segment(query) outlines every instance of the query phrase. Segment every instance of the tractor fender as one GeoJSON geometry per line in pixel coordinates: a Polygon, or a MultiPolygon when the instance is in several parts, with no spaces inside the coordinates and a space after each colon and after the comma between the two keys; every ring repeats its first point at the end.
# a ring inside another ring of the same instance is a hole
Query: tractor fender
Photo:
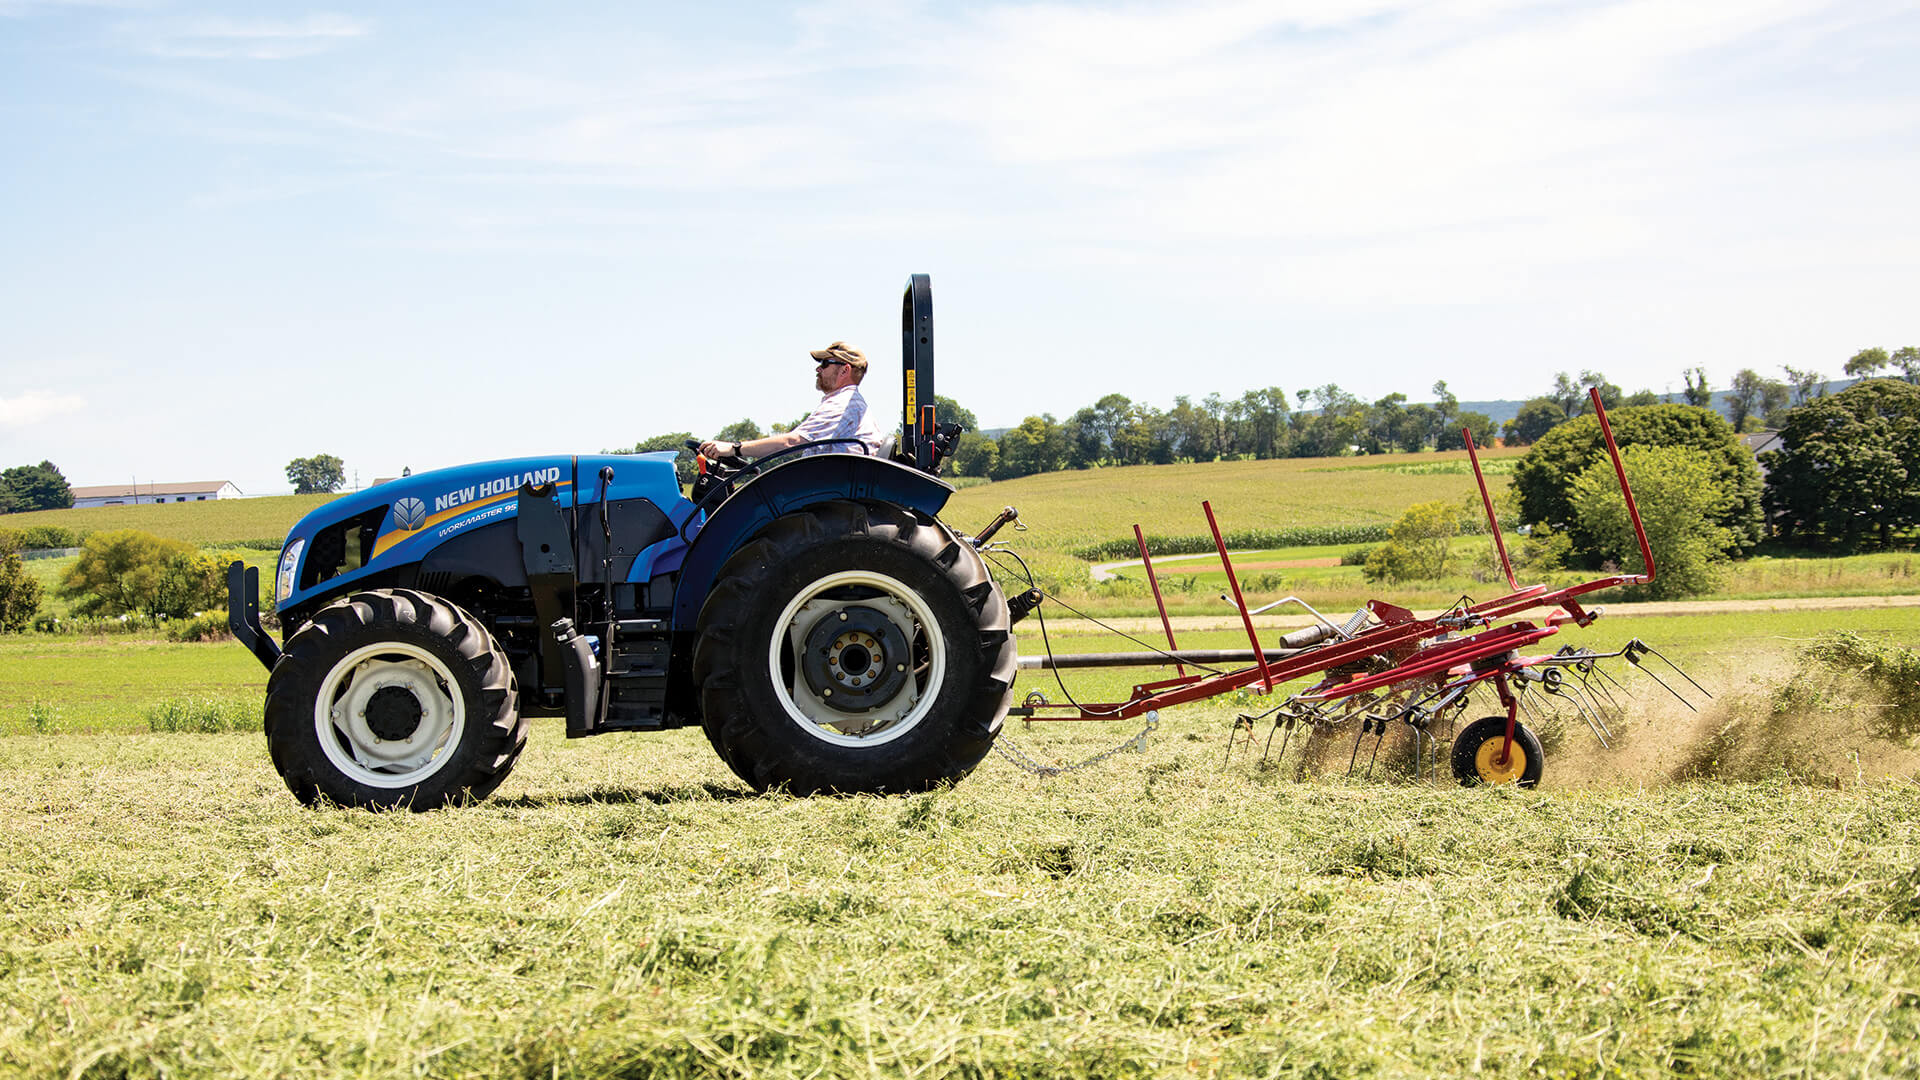
{"type": "Polygon", "coordinates": [[[780,516],[826,501],[843,500],[892,503],[932,517],[942,509],[955,489],[941,480],[886,459],[857,454],[833,453],[808,456],[777,466],[740,487],[708,517],[686,553],[674,597],[672,629],[692,633],[701,608],[723,564],[738,549],[780,516]]]}

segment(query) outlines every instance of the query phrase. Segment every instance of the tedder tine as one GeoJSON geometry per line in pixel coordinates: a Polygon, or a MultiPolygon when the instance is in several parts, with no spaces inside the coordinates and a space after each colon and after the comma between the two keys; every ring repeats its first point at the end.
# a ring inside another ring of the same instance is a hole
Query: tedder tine
{"type": "MultiPolygon", "coordinates": [[[[1656,649],[1635,637],[1627,646],[1627,650],[1635,650],[1654,655],[1708,698],[1712,699],[1713,695],[1709,692],[1676,664],[1656,649]]],[[[1646,670],[1629,651],[1627,658],[1642,670],[1646,670]]]]}

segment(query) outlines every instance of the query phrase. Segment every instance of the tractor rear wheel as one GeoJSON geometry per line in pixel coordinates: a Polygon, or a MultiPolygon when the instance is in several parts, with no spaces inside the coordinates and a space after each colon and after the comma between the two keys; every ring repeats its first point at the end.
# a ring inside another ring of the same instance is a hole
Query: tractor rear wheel
{"type": "Polygon", "coordinates": [[[1454,740],[1451,758],[1452,769],[1457,779],[1464,785],[1515,783],[1525,788],[1537,785],[1543,773],[1543,752],[1538,738],[1530,729],[1516,722],[1510,751],[1505,761],[1501,760],[1506,741],[1507,717],[1489,716],[1474,721],[1461,730],[1454,740]]]}
{"type": "Polygon", "coordinates": [[[305,804],[331,803],[378,809],[405,807],[419,812],[486,797],[505,779],[526,743],[528,728],[517,707],[517,691],[509,662],[499,644],[473,616],[439,598],[408,590],[373,590],[352,595],[323,608],[292,637],[269,677],[264,728],[273,763],[294,795],[305,804]]]}
{"type": "Polygon", "coordinates": [[[1017,658],[1006,601],[975,550],[938,522],[896,505],[831,502],[783,517],[729,558],[700,612],[694,664],[707,735],[722,759],[757,791],[779,788],[798,794],[916,792],[964,777],[987,754],[1010,706],[1017,658]]]}

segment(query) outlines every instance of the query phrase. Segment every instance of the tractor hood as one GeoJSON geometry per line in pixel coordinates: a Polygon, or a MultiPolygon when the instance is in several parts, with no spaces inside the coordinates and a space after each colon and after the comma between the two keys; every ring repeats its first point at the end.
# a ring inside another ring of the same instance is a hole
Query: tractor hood
{"type": "Polygon", "coordinates": [[[515,516],[521,484],[555,484],[562,508],[599,500],[598,474],[605,465],[615,469],[608,491],[609,499],[646,498],[665,508],[680,497],[672,451],[633,455],[555,455],[498,460],[418,473],[347,495],[315,509],[296,524],[282,549],[275,576],[274,595],[280,608],[302,603],[318,592],[336,592],[346,583],[391,567],[419,561],[427,552],[466,530],[515,516]]]}

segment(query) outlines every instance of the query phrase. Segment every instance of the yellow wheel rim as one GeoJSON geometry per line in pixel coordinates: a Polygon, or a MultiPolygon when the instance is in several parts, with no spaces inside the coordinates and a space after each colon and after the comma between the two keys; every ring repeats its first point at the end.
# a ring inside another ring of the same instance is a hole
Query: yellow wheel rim
{"type": "Polygon", "coordinates": [[[1502,747],[1505,742],[1505,734],[1500,733],[1483,741],[1477,750],[1475,757],[1476,774],[1482,782],[1489,784],[1501,784],[1515,782],[1523,776],[1527,767],[1527,757],[1520,740],[1516,737],[1513,741],[1508,760],[1504,765],[1499,762],[1502,747]]]}

